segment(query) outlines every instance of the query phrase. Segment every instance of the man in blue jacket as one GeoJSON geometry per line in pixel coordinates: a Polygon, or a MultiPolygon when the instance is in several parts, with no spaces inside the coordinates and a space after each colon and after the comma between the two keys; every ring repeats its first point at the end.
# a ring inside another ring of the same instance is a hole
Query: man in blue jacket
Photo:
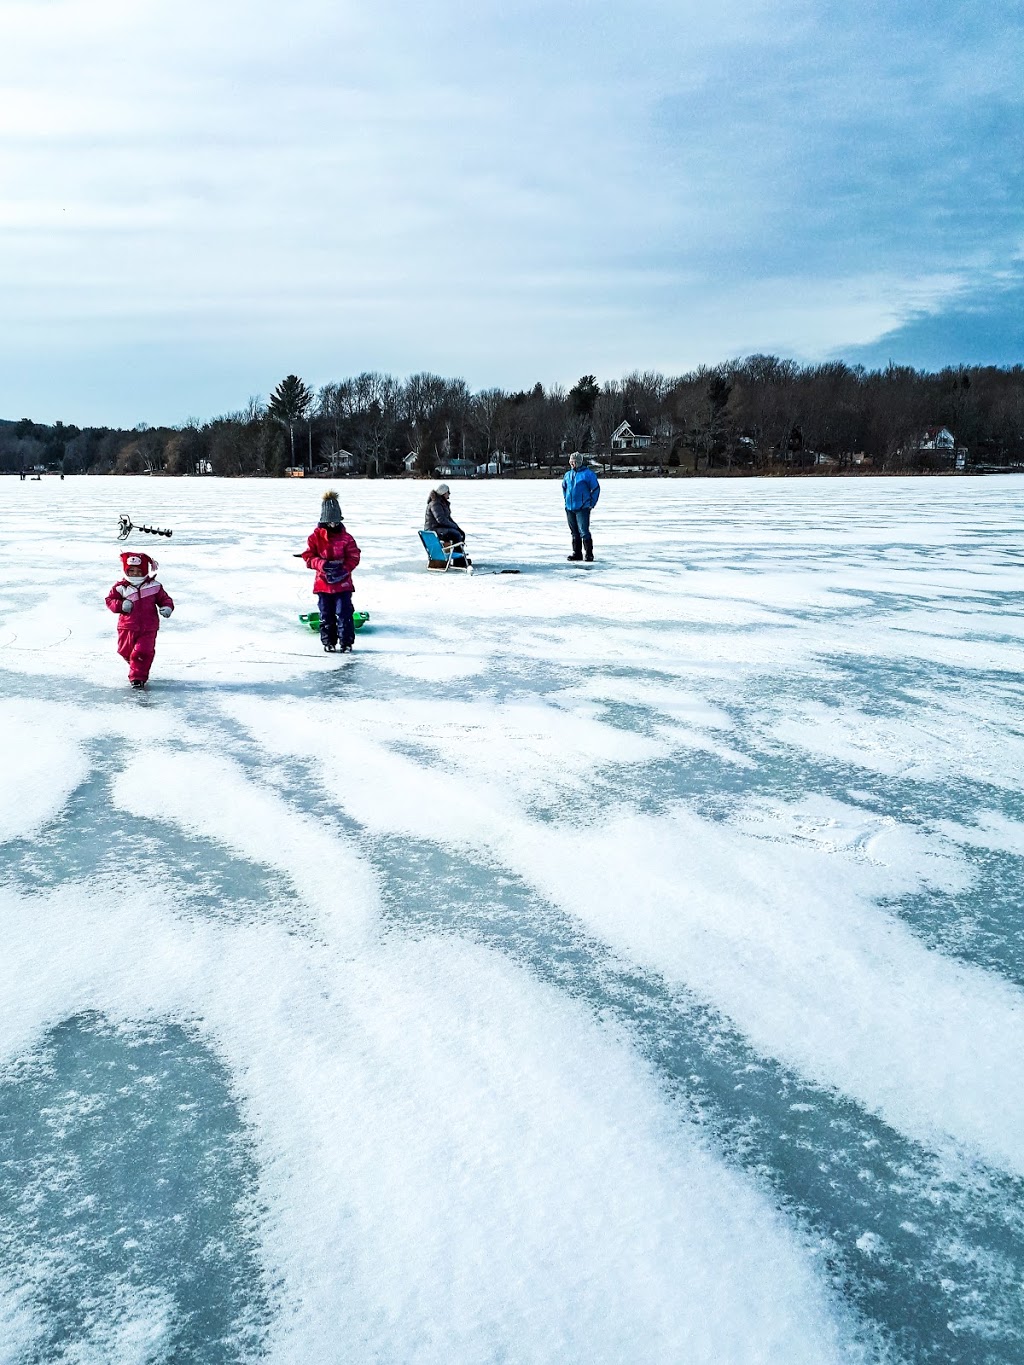
{"type": "Polygon", "coordinates": [[[584,465],[582,457],[576,452],[569,456],[570,467],[563,476],[562,485],[566,514],[572,537],[572,551],[567,560],[578,562],[585,558],[587,562],[594,562],[593,543],[590,533],[590,512],[597,504],[600,494],[599,482],[593,471],[584,465]]]}

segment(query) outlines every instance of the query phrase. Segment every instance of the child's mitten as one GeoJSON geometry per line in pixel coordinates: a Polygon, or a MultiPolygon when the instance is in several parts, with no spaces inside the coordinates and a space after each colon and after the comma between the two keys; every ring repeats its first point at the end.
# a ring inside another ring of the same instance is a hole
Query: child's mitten
{"type": "Polygon", "coordinates": [[[121,606],[121,612],[124,614],[128,614],[132,611],[133,605],[132,600],[124,599],[121,606]]]}
{"type": "Polygon", "coordinates": [[[169,606],[165,605],[158,608],[159,613],[162,617],[166,618],[170,617],[173,609],[169,606]]]}

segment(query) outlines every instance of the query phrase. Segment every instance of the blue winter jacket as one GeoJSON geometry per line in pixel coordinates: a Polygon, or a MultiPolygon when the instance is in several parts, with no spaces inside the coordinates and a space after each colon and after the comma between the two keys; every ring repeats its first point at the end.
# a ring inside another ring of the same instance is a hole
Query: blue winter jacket
{"type": "Polygon", "coordinates": [[[596,506],[600,495],[600,485],[594,472],[590,468],[570,469],[563,476],[562,487],[566,511],[575,511],[596,506]]]}

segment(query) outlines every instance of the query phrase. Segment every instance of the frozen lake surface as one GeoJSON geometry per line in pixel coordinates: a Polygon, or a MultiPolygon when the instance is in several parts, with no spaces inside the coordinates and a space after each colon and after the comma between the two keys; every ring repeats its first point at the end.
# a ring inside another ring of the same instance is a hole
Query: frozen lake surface
{"type": "Polygon", "coordinates": [[[426,574],[417,535],[428,485],[410,482],[342,483],[345,522],[364,550],[354,605],[372,615],[351,656],[325,655],[296,617],[312,606],[311,576],[293,556],[315,523],[323,484],[84,478],[24,483],[0,481],[0,920],[0,1365],[157,1365],[161,1362],[667,1362],[1018,1362],[1024,1360],[1024,612],[1024,479],[607,482],[594,522],[597,563],[574,567],[555,482],[453,485],[453,513],[469,532],[474,576],[426,574]],[[175,530],[170,542],[133,533],[129,545],[154,552],[177,611],[161,631],[149,692],[130,691],[103,596],[119,575],[118,513],[175,530]]]}

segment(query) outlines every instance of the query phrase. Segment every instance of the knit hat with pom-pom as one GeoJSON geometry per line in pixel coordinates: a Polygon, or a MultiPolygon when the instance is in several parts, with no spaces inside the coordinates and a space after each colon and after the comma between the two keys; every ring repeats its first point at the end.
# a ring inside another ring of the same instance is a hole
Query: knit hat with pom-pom
{"type": "Polygon", "coordinates": [[[343,519],[337,492],[331,490],[323,495],[321,512],[319,525],[326,527],[342,526],[343,519]]]}

